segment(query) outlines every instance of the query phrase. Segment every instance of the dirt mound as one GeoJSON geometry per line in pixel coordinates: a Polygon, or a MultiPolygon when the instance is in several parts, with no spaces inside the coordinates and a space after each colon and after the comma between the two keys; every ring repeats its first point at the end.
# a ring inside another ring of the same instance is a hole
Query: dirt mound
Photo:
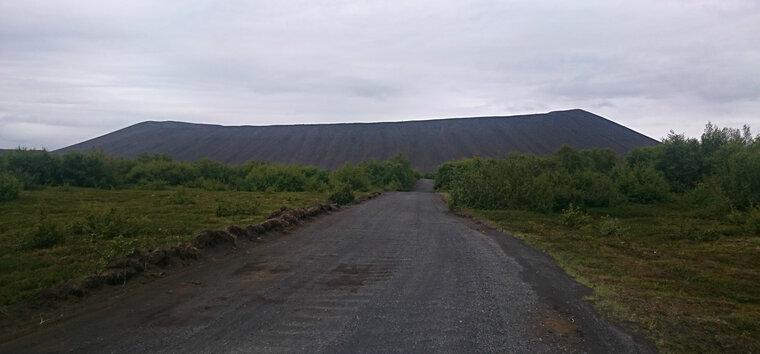
{"type": "Polygon", "coordinates": [[[197,235],[194,244],[197,247],[201,249],[212,248],[218,245],[228,243],[237,244],[237,238],[233,235],[226,231],[222,230],[206,230],[197,235]]]}
{"type": "Polygon", "coordinates": [[[69,281],[52,287],[38,294],[31,302],[33,307],[46,307],[50,305],[51,300],[65,300],[75,297],[81,297],[105,284],[114,285],[123,284],[131,278],[150,269],[158,270],[170,264],[175,260],[187,261],[199,259],[201,255],[199,250],[196,246],[185,243],[161,248],[146,252],[137,250],[126,256],[112,261],[102,270],[81,280],[75,281],[69,281]]]}

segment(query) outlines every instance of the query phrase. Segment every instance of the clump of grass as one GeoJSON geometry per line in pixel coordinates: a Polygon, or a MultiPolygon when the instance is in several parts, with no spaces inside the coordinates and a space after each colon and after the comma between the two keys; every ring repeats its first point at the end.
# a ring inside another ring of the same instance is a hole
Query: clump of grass
{"type": "Polygon", "coordinates": [[[217,217],[226,217],[242,215],[257,215],[260,211],[261,205],[258,201],[252,200],[241,202],[228,201],[222,202],[216,205],[215,212],[217,217]]]}

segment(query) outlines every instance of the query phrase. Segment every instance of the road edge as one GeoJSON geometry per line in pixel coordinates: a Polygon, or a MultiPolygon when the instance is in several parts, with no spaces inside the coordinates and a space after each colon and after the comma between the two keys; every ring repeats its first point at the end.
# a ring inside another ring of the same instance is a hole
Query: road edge
{"type": "MultiPolygon", "coordinates": [[[[656,353],[657,349],[653,342],[641,331],[616,321],[585,298],[593,294],[593,289],[581,284],[559,265],[554,258],[534,246],[485,220],[462,212],[448,209],[450,213],[470,228],[481,233],[496,242],[504,253],[513,259],[523,268],[519,276],[530,285],[552,314],[543,313],[550,317],[561,316],[576,321],[582,332],[580,346],[582,351],[595,352],[656,353]]],[[[444,202],[446,197],[441,196],[444,202]]]]}

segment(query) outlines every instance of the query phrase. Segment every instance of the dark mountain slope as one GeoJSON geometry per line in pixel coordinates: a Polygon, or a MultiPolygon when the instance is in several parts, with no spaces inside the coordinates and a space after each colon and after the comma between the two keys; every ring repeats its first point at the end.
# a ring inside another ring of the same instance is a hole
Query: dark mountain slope
{"type": "Polygon", "coordinates": [[[580,149],[593,148],[610,148],[622,154],[635,147],[656,144],[655,140],[596,115],[582,110],[570,110],[539,114],[504,117],[463,118],[405,122],[272,126],[226,126],[170,122],[143,122],[85,142],[70,146],[58,151],[99,149],[106,154],[133,157],[143,152],[168,154],[179,160],[196,160],[205,157],[228,163],[241,163],[252,160],[294,164],[307,164],[334,169],[347,162],[357,163],[364,159],[386,159],[400,152],[410,159],[414,167],[424,171],[433,171],[441,162],[474,156],[487,157],[502,157],[512,150],[542,155],[554,152],[564,144],[580,149]]]}

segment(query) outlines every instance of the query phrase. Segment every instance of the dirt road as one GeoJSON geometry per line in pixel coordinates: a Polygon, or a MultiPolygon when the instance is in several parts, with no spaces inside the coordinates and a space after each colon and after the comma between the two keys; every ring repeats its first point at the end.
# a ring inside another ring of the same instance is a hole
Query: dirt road
{"type": "Polygon", "coordinates": [[[293,233],[262,245],[242,244],[240,249],[219,250],[202,262],[158,280],[98,294],[63,312],[58,322],[0,345],[0,352],[114,352],[121,353],[172,352],[222,353],[233,352],[550,352],[576,351],[599,352],[649,352],[652,348],[598,318],[581,298],[588,291],[571,280],[546,256],[511,237],[451,214],[432,188],[431,181],[419,181],[413,192],[392,193],[319,219],[293,233]]]}

